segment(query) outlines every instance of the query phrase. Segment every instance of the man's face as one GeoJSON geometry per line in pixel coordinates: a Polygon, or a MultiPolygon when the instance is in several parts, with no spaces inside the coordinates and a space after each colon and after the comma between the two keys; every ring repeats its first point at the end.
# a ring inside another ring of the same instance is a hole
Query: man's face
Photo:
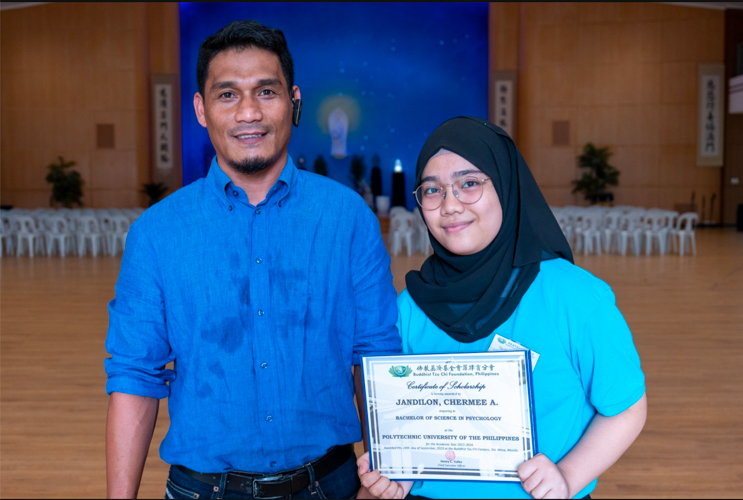
{"type": "MultiPolygon", "coordinates": [[[[278,56],[264,49],[252,47],[245,49],[233,49],[221,52],[211,60],[203,97],[199,92],[194,95],[194,106],[199,123],[207,129],[220,166],[229,166],[238,172],[249,174],[257,172],[278,162],[285,163],[292,124],[292,101],[278,56]]],[[[300,98],[299,89],[295,85],[294,90],[296,98],[300,98]]]]}

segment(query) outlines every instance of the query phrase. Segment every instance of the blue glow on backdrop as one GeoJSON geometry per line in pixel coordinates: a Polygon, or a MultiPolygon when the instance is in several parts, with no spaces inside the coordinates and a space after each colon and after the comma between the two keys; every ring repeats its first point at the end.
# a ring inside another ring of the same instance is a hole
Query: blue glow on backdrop
{"type": "MultiPolygon", "coordinates": [[[[205,176],[214,152],[207,133],[196,121],[192,103],[197,87],[195,74],[198,49],[203,40],[234,20],[254,19],[284,32],[295,64],[295,84],[301,88],[303,103],[302,122],[293,131],[289,151],[295,162],[302,156],[309,171],[317,155],[322,154],[328,164],[328,176],[351,187],[350,160],[353,154],[364,155],[369,180],[374,154],[381,158],[383,194],[390,195],[394,161],[401,158],[406,176],[406,191],[413,191],[416,158],[424,141],[433,129],[448,118],[465,115],[487,118],[488,94],[488,4],[457,3],[180,3],[183,139],[183,181],[185,185],[205,176]],[[328,114],[339,106],[348,116],[347,158],[337,159],[331,156],[331,139],[328,129],[328,114]]],[[[409,193],[407,203],[409,210],[416,205],[409,193]]]]}

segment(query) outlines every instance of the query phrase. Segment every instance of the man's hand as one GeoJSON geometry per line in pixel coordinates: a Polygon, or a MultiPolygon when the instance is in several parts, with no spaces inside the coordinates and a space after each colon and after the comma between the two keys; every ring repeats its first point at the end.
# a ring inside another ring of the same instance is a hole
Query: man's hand
{"type": "Polygon", "coordinates": [[[563,471],[545,455],[540,453],[529,460],[523,463],[519,466],[517,471],[523,487],[526,492],[536,499],[557,499],[570,498],[571,492],[570,493],[568,482],[563,471]]]}
{"type": "Polygon", "coordinates": [[[413,482],[409,481],[395,482],[381,475],[378,470],[370,471],[369,453],[367,452],[357,460],[358,472],[362,486],[356,498],[372,498],[395,499],[402,499],[406,497],[412,486],[413,482]]]}

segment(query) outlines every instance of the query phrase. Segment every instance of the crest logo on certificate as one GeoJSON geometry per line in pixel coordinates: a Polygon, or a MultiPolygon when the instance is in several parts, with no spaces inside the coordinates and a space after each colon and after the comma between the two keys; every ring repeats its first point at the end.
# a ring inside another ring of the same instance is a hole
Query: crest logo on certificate
{"type": "Polygon", "coordinates": [[[538,453],[532,389],[532,352],[523,349],[480,353],[385,356],[364,357],[362,364],[371,467],[392,480],[519,481],[517,467],[538,453]]]}

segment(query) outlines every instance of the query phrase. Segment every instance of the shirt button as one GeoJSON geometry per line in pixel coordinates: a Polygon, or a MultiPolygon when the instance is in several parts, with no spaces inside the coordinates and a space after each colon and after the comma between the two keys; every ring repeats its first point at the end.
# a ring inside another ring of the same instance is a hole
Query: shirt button
{"type": "Polygon", "coordinates": [[[267,417],[266,415],[266,421],[271,422],[272,420],[272,416],[268,415],[267,417]]]}
{"type": "Polygon", "coordinates": [[[240,194],[236,191],[233,191],[233,195],[236,197],[240,194]]]}
{"type": "Polygon", "coordinates": [[[261,213],[261,209],[262,208],[258,207],[255,212],[256,214],[260,214],[261,213]]]}
{"type": "Polygon", "coordinates": [[[264,369],[267,368],[268,364],[267,366],[267,363],[263,362],[265,363],[263,363],[259,366],[264,369]]]}
{"type": "Polygon", "coordinates": [[[283,206],[282,205],[282,201],[279,201],[278,204],[279,207],[283,206]]]}
{"type": "Polygon", "coordinates": [[[232,205],[231,207],[230,205],[228,208],[229,211],[232,211],[233,209],[232,205]]]}
{"type": "Polygon", "coordinates": [[[269,463],[271,468],[275,468],[277,466],[277,462],[273,461],[269,463]]]}
{"type": "Polygon", "coordinates": [[[261,259],[260,257],[256,259],[256,263],[259,264],[263,263],[262,262],[262,257],[261,259]]]}
{"type": "Polygon", "coordinates": [[[262,316],[266,313],[262,310],[259,310],[258,313],[259,316],[262,316]]]}

